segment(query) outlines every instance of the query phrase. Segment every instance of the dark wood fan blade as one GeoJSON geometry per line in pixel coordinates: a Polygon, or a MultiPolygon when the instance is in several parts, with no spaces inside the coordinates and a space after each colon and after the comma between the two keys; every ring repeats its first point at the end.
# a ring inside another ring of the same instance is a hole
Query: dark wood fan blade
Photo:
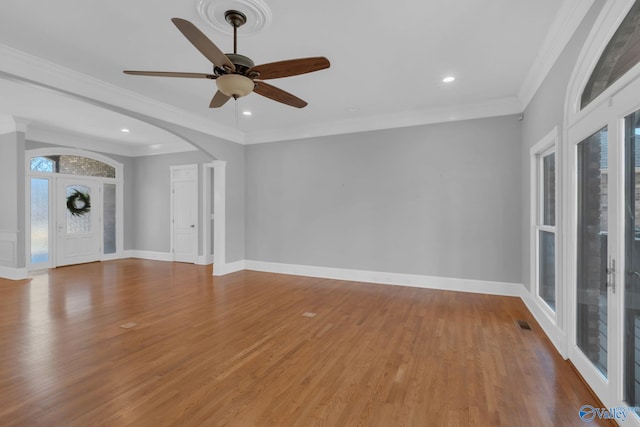
{"type": "Polygon", "coordinates": [[[330,67],[330,63],[328,59],[324,57],[311,57],[309,58],[302,58],[282,61],[259,65],[252,67],[250,71],[254,71],[259,73],[259,79],[263,80],[280,78],[303,74],[325,69],[330,67]]]}
{"type": "Polygon", "coordinates": [[[178,18],[173,18],[171,19],[174,24],[191,43],[207,58],[216,66],[222,68],[226,67],[234,71],[235,71],[235,66],[223,52],[193,24],[189,21],[178,18]]]}
{"type": "Polygon", "coordinates": [[[271,99],[297,108],[302,108],[309,104],[305,101],[283,90],[261,81],[255,81],[256,85],[255,84],[254,92],[271,99]]]}
{"type": "Polygon", "coordinates": [[[149,76],[166,77],[194,78],[216,79],[218,77],[216,75],[203,73],[176,72],[170,72],[148,71],[136,71],[127,70],[123,71],[125,74],[134,75],[149,76]]]}
{"type": "Polygon", "coordinates": [[[212,100],[209,106],[211,108],[218,108],[224,105],[230,98],[229,96],[225,95],[221,92],[217,91],[212,100]]]}

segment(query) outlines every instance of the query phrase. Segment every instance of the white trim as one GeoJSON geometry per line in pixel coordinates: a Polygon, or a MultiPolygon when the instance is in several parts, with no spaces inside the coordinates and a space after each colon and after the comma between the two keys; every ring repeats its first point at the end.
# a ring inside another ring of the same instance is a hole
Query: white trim
{"type": "Polygon", "coordinates": [[[481,103],[429,109],[407,111],[391,114],[352,119],[334,121],[326,123],[311,124],[300,127],[292,127],[248,133],[245,136],[245,145],[316,137],[406,127],[448,122],[500,116],[515,114],[520,114],[523,110],[522,106],[516,96],[492,100],[481,103]]]}
{"type": "Polygon", "coordinates": [[[523,291],[523,284],[500,282],[428,276],[409,274],[371,271],[291,264],[246,260],[244,268],[251,270],[283,274],[306,276],[331,279],[414,287],[486,294],[508,296],[521,296],[523,291]]]}
{"type": "Polygon", "coordinates": [[[14,116],[2,115],[0,117],[0,135],[3,135],[17,132],[15,120],[14,122],[14,116]]]}
{"type": "Polygon", "coordinates": [[[12,268],[8,267],[0,266],[0,278],[4,279],[13,280],[23,280],[29,278],[29,274],[27,268],[12,268]]]}
{"type": "Polygon", "coordinates": [[[173,262],[173,257],[171,253],[160,252],[140,250],[128,250],[124,252],[125,257],[160,261],[173,262]]]}
{"type": "Polygon", "coordinates": [[[214,230],[213,255],[213,261],[214,265],[213,276],[227,274],[223,272],[230,268],[226,266],[226,167],[227,161],[215,160],[204,167],[212,167],[214,176],[213,201],[213,214],[215,217],[213,226],[214,230]]]}
{"type": "Polygon", "coordinates": [[[21,118],[15,116],[5,115],[0,115],[0,135],[19,132],[26,132],[27,126],[29,122],[21,118]]]}
{"type": "Polygon", "coordinates": [[[240,271],[246,270],[246,260],[239,260],[231,263],[219,265],[214,262],[213,269],[213,276],[222,276],[240,271]]]}
{"type": "MultiPolygon", "coordinates": [[[[539,323],[549,331],[549,336],[563,356],[566,357],[566,350],[560,351],[566,347],[566,341],[553,341],[559,335],[565,335],[561,329],[564,317],[562,283],[560,279],[560,252],[558,248],[560,244],[561,234],[560,224],[561,212],[560,205],[562,200],[559,182],[561,159],[558,151],[559,143],[559,128],[556,126],[546,135],[531,147],[529,159],[530,165],[530,214],[529,227],[530,231],[529,244],[529,265],[530,269],[529,276],[530,289],[529,296],[525,302],[535,307],[535,311],[540,317],[539,323]],[[539,281],[538,275],[539,271],[539,231],[546,231],[554,234],[556,251],[555,262],[555,301],[556,311],[554,312],[540,296],[539,281]],[[542,170],[539,158],[555,152],[556,158],[556,167],[555,182],[556,216],[555,220],[556,226],[539,225],[540,209],[540,186],[542,170]]],[[[530,311],[535,312],[530,306],[530,311]]]]}
{"type": "Polygon", "coordinates": [[[521,283],[513,283],[454,278],[439,277],[408,274],[370,271],[278,263],[246,260],[229,263],[227,267],[234,266],[216,275],[223,275],[244,269],[264,272],[322,278],[336,280],[341,280],[390,285],[473,293],[517,297],[521,298],[544,332],[549,338],[563,358],[567,359],[567,335],[557,327],[545,312],[538,305],[529,291],[521,283]]]}
{"type": "Polygon", "coordinates": [[[36,126],[30,126],[26,134],[26,139],[30,141],[37,141],[49,144],[57,145],[95,151],[129,157],[134,157],[177,153],[193,151],[197,150],[197,148],[184,140],[169,144],[160,144],[160,146],[141,144],[134,145],[130,144],[125,144],[119,141],[105,138],[101,138],[93,135],[86,135],[67,130],[63,130],[43,129],[36,126]]]}
{"type": "Polygon", "coordinates": [[[17,261],[17,251],[18,235],[18,231],[8,230],[0,230],[0,263],[4,264],[6,268],[15,268],[17,261]]]}
{"type": "Polygon", "coordinates": [[[199,255],[196,259],[196,260],[195,264],[200,265],[208,265],[213,264],[213,256],[211,255],[199,255]]]}
{"type": "Polygon", "coordinates": [[[54,146],[29,150],[25,150],[25,187],[26,191],[25,204],[25,253],[27,268],[32,269],[48,268],[56,265],[57,256],[55,227],[56,213],[54,200],[57,180],[61,178],[69,178],[76,179],[83,176],[54,173],[44,173],[30,170],[30,159],[34,157],[52,155],[71,155],[85,157],[102,162],[109,165],[115,169],[116,178],[93,177],[87,176],[83,177],[99,183],[101,195],[105,184],[116,184],[116,253],[104,255],[104,235],[100,240],[100,260],[115,259],[121,258],[124,250],[124,168],[123,164],[107,156],[91,151],[75,148],[54,146]],[[30,242],[31,225],[30,220],[30,182],[30,178],[46,178],[50,180],[49,199],[50,222],[49,257],[49,262],[31,265],[30,242]]]}
{"type": "Polygon", "coordinates": [[[518,98],[525,110],[530,102],[575,32],[594,2],[594,0],[565,0],[562,4],[539,50],[533,63],[518,92],[518,98]]]}
{"type": "MultiPolygon", "coordinates": [[[[30,158],[35,157],[51,155],[71,155],[85,157],[97,160],[115,168],[116,176],[115,181],[119,182],[123,182],[123,164],[109,157],[96,152],[82,149],[60,146],[58,147],[50,147],[26,150],[25,151],[26,170],[30,173],[30,158]]],[[[105,178],[111,180],[111,178],[105,178]]]]}
{"type": "MultiPolygon", "coordinates": [[[[567,214],[563,219],[567,240],[563,253],[566,268],[563,269],[563,277],[569,291],[567,295],[568,331],[568,355],[585,380],[607,408],[623,405],[623,352],[624,280],[625,263],[624,250],[624,167],[623,119],[627,114],[640,109],[640,63],[635,66],[584,108],[580,111],[580,102],[583,91],[603,51],[634,3],[634,0],[610,0],[605,3],[588,37],[572,72],[565,100],[565,136],[563,146],[566,153],[564,164],[565,180],[564,193],[571,196],[565,198],[563,209],[567,214]],[[577,145],[604,126],[608,126],[609,156],[609,228],[608,255],[616,259],[617,280],[618,292],[608,291],[608,379],[593,365],[578,346],[576,339],[576,308],[577,222],[578,216],[577,193],[577,145]]],[[[633,425],[640,425],[636,417],[633,425]]]]}
{"type": "Polygon", "coordinates": [[[190,190],[192,193],[193,212],[195,216],[192,227],[192,239],[193,239],[190,257],[180,260],[184,262],[197,263],[200,232],[198,207],[199,199],[199,169],[198,164],[188,164],[186,165],[170,165],[170,251],[173,255],[173,260],[176,260],[175,243],[175,219],[174,214],[176,209],[175,198],[174,185],[179,182],[188,182],[192,183],[190,190]],[[190,175],[186,178],[176,177],[176,174],[181,171],[185,171],[190,175]]]}
{"type": "Polygon", "coordinates": [[[591,113],[595,108],[608,101],[611,96],[621,90],[637,77],[640,65],[639,63],[595,99],[584,109],[580,111],[580,104],[582,93],[604,50],[626,15],[636,0],[610,0],[605,2],[600,13],[595,22],[592,30],[589,34],[578,57],[568,84],[568,89],[566,93],[564,110],[565,114],[565,130],[591,113]]]}
{"type": "Polygon", "coordinates": [[[413,111],[406,111],[388,115],[307,125],[303,127],[250,133],[245,133],[238,129],[212,122],[207,119],[159,102],[87,75],[0,44],[0,57],[3,61],[3,69],[0,73],[0,78],[53,91],[61,95],[94,103],[104,108],[122,108],[222,138],[226,140],[242,144],[278,141],[392,128],[498,116],[521,113],[523,108],[516,96],[498,99],[476,104],[456,105],[450,107],[413,111]]]}
{"type": "Polygon", "coordinates": [[[527,308],[529,310],[559,353],[564,359],[568,359],[568,338],[566,333],[558,327],[554,318],[549,315],[549,310],[542,306],[540,301],[530,292],[523,287],[524,291],[522,295],[520,296],[527,308]]]}
{"type": "Polygon", "coordinates": [[[229,126],[213,123],[205,118],[192,114],[168,104],[165,104],[90,76],[18,50],[5,45],[0,44],[0,57],[2,61],[3,69],[0,73],[0,78],[21,82],[25,84],[29,84],[28,80],[37,83],[39,87],[53,89],[62,94],[66,92],[84,97],[141,113],[170,123],[174,123],[231,141],[239,143],[243,142],[244,136],[242,132],[229,126]]]}

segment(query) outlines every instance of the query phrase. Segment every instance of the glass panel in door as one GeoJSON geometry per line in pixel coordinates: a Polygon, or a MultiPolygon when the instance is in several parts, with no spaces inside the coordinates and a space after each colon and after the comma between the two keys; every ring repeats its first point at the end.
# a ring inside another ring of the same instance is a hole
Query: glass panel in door
{"type": "Polygon", "coordinates": [[[624,297],[624,339],[623,348],[624,365],[623,369],[624,383],[624,399],[631,407],[640,406],[640,146],[638,138],[640,134],[640,111],[626,117],[625,124],[625,187],[626,191],[625,204],[625,256],[627,273],[625,278],[624,297]]]}
{"type": "Polygon", "coordinates": [[[91,190],[88,186],[76,184],[66,186],[66,221],[65,234],[70,235],[92,233],[91,190]]]}
{"type": "Polygon", "coordinates": [[[31,178],[30,189],[30,219],[31,223],[30,240],[30,263],[33,264],[45,263],[49,262],[49,178],[31,178]]]}
{"type": "Polygon", "coordinates": [[[57,179],[57,238],[56,265],[59,266],[96,261],[100,259],[100,252],[102,237],[102,230],[98,227],[100,215],[101,199],[97,183],[78,179],[57,179]]]}
{"type": "Polygon", "coordinates": [[[106,254],[112,254],[116,252],[116,185],[105,183],[103,187],[103,246],[104,244],[103,253],[106,254]]]}
{"type": "Polygon", "coordinates": [[[607,376],[607,299],[606,272],[608,257],[608,206],[607,202],[608,190],[608,141],[607,128],[605,127],[580,143],[577,148],[578,172],[578,223],[577,262],[577,316],[576,341],[578,346],[591,362],[603,375],[607,376]]]}

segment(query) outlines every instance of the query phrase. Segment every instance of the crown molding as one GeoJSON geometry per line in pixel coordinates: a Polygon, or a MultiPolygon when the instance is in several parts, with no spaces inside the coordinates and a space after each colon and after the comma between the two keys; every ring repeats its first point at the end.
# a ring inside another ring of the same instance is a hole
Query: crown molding
{"type": "Polygon", "coordinates": [[[564,0],[535,58],[533,63],[518,92],[518,98],[525,109],[528,105],[575,32],[594,2],[594,0],[564,0]]]}
{"type": "Polygon", "coordinates": [[[66,130],[40,128],[35,125],[29,127],[26,137],[27,141],[34,141],[59,146],[76,148],[96,152],[132,157],[133,153],[132,147],[117,141],[92,136],[88,136],[66,130]]]}
{"type": "Polygon", "coordinates": [[[244,133],[234,128],[213,123],[205,119],[168,105],[79,72],[18,50],[5,45],[0,44],[1,71],[0,78],[9,79],[11,74],[17,78],[13,80],[27,85],[29,80],[37,82],[40,87],[56,89],[62,94],[67,96],[71,94],[141,113],[167,122],[176,124],[231,141],[239,143],[244,143],[244,133]]]}
{"type": "Polygon", "coordinates": [[[40,128],[35,125],[31,125],[28,130],[26,136],[26,140],[35,141],[60,146],[78,148],[94,152],[98,152],[129,157],[134,157],[156,155],[192,151],[197,149],[193,146],[185,141],[184,144],[171,144],[139,145],[125,144],[118,141],[86,135],[65,130],[40,128]]]}
{"type": "Polygon", "coordinates": [[[17,131],[16,126],[16,124],[13,116],[7,115],[0,115],[0,135],[6,135],[4,134],[14,133],[17,131]]]}
{"type": "Polygon", "coordinates": [[[29,121],[15,116],[7,115],[0,115],[0,135],[8,134],[10,133],[21,132],[25,133],[28,125],[29,121]]]}
{"type": "Polygon", "coordinates": [[[438,108],[415,110],[386,115],[381,115],[323,123],[301,127],[246,133],[245,140],[246,145],[272,142],[334,135],[424,125],[514,114],[522,113],[522,106],[516,97],[507,97],[480,103],[438,108]]]}
{"type": "MultiPolygon", "coordinates": [[[[65,67],[0,44],[0,56],[2,63],[0,70],[0,78],[11,79],[22,84],[35,84],[42,88],[55,90],[64,95],[82,98],[133,111],[240,144],[253,144],[386,129],[430,124],[521,113],[533,96],[594,0],[565,0],[532,68],[517,96],[502,98],[480,103],[409,111],[390,114],[340,120],[283,129],[275,129],[245,133],[237,129],[217,124],[167,104],[162,103],[65,67]]],[[[115,154],[134,156],[186,151],[178,147],[130,148],[123,150],[117,146],[115,154]]],[[[0,133],[4,129],[0,119],[0,133]]],[[[112,146],[114,141],[107,141],[112,146]]]]}

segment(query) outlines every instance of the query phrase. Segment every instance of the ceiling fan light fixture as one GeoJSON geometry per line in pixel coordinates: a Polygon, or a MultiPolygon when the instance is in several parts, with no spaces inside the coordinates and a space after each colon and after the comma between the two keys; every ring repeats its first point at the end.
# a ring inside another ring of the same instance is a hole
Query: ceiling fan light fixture
{"type": "Polygon", "coordinates": [[[216,80],[217,87],[224,95],[235,98],[246,96],[254,90],[254,82],[247,77],[237,74],[227,74],[218,77],[216,80]]]}

